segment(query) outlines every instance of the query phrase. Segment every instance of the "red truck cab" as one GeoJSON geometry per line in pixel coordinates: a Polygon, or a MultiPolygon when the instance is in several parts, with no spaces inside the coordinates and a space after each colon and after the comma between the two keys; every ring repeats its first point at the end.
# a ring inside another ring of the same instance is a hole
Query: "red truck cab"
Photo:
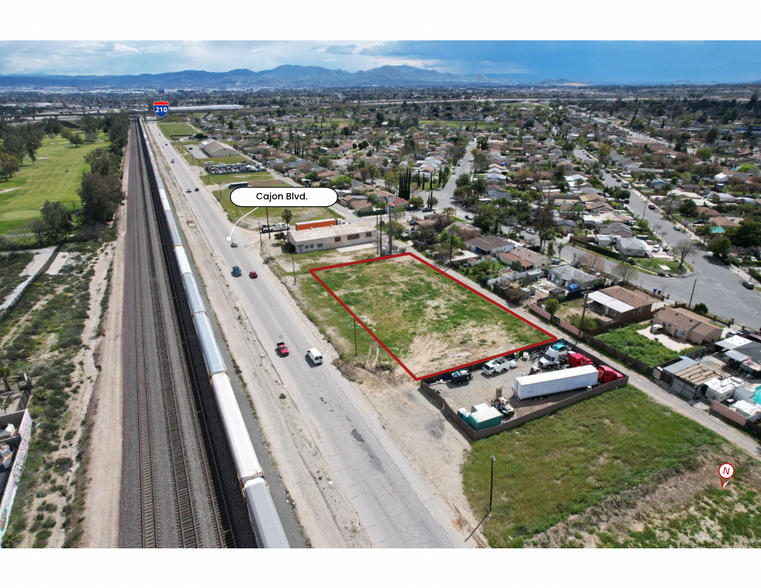
{"type": "Polygon", "coordinates": [[[622,374],[611,368],[606,366],[598,366],[598,384],[605,384],[624,377],[622,374]]]}
{"type": "Polygon", "coordinates": [[[577,367],[581,366],[592,365],[591,359],[581,353],[573,352],[568,355],[568,363],[570,367],[577,367]]]}

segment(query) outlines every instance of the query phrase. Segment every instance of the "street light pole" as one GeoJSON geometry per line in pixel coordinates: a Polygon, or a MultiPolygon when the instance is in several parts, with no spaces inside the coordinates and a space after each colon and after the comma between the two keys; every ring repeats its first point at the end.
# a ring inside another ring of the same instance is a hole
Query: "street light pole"
{"type": "Polygon", "coordinates": [[[692,302],[696,284],[697,280],[695,278],[692,291],[690,299],[688,306],[688,308],[692,306],[692,302]]]}

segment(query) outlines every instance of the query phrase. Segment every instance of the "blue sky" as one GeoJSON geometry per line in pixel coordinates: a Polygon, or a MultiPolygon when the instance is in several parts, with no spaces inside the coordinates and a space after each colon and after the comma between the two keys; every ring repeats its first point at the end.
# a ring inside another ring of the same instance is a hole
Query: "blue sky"
{"type": "Polygon", "coordinates": [[[286,64],[323,67],[354,72],[384,65],[407,65],[459,74],[502,74],[517,81],[565,78],[574,81],[597,83],[665,83],[688,80],[692,82],[753,82],[761,80],[761,41],[704,41],[364,41],[0,41],[0,74],[44,73],[53,74],[126,74],[157,73],[190,69],[221,71],[242,68],[260,71],[286,64]]]}

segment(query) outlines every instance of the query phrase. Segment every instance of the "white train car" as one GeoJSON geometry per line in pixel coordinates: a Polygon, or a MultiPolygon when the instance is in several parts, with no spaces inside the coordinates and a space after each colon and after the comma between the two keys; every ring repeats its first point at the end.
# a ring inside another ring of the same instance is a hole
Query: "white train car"
{"type": "Polygon", "coordinates": [[[271,548],[288,548],[289,544],[264,477],[261,467],[232,388],[225,364],[218,346],[196,281],[186,253],[184,249],[171,207],[142,120],[140,121],[152,169],[157,183],[160,200],[169,229],[173,250],[177,261],[196,331],[201,345],[205,363],[241,487],[252,527],[260,547],[271,548]]]}

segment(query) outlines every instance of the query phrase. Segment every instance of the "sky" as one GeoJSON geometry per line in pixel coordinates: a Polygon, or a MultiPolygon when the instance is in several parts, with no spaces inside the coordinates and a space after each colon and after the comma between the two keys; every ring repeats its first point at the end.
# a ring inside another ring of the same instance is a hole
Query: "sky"
{"type": "Polygon", "coordinates": [[[286,65],[316,66],[353,72],[388,65],[406,65],[458,74],[501,74],[515,81],[537,81],[547,78],[592,83],[635,83],[708,82],[733,83],[761,81],[761,41],[366,41],[0,41],[0,74],[28,74],[32,73],[93,75],[159,73],[192,69],[218,72],[241,68],[259,71],[286,65]]]}

